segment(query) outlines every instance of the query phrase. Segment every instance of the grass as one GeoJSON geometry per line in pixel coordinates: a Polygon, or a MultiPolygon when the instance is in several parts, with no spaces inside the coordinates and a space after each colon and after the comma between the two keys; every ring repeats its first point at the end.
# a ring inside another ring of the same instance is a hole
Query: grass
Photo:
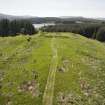
{"type": "Polygon", "coordinates": [[[49,73],[46,86],[45,89],[45,91],[43,97],[43,105],[53,105],[53,100],[54,92],[55,78],[57,67],[58,63],[58,59],[57,48],[56,49],[57,43],[55,38],[52,38],[52,41],[51,46],[53,54],[50,67],[49,73]]]}
{"type": "MultiPolygon", "coordinates": [[[[4,55],[1,58],[0,67],[0,71],[1,75],[4,74],[1,78],[1,79],[3,78],[2,82],[1,83],[2,87],[0,91],[1,91],[2,94],[0,98],[0,105],[5,105],[9,102],[13,102],[10,104],[15,105],[41,105],[42,98],[45,86],[48,73],[51,56],[50,45],[49,46],[50,40],[47,38],[37,38],[33,36],[30,42],[27,42],[27,37],[21,36],[17,36],[19,37],[12,38],[6,39],[8,38],[4,38],[8,43],[9,44],[5,43],[3,45],[2,52],[0,52],[4,55]],[[18,92],[18,88],[22,83],[26,81],[30,81],[34,79],[33,71],[34,72],[38,74],[38,78],[36,81],[38,82],[39,86],[40,95],[37,97],[32,97],[31,93],[27,92],[18,92]],[[10,44],[13,43],[13,45],[10,44]]],[[[3,43],[2,40],[1,43],[3,43]]]]}
{"type": "Polygon", "coordinates": [[[30,36],[23,36],[22,35],[14,37],[8,37],[0,38],[0,46],[1,44],[0,51],[0,105],[42,105],[42,102],[44,99],[44,94],[47,93],[46,96],[47,97],[49,96],[48,100],[45,97],[46,101],[43,105],[48,105],[46,104],[48,101],[51,104],[56,105],[104,105],[105,103],[105,44],[94,40],[88,39],[76,34],[68,33],[39,33],[38,35],[30,36]],[[54,52],[52,48],[51,45],[52,43],[57,52],[57,59],[53,58],[54,54],[55,56],[55,50],[54,52]],[[31,82],[34,81],[34,85],[29,86],[29,82],[31,82]],[[45,87],[48,87],[50,91],[46,92],[45,87]],[[27,41],[27,40],[31,36],[31,42],[27,41]],[[21,87],[27,88],[22,90],[21,87]],[[52,87],[51,89],[49,85],[49,83],[52,87]],[[50,72],[52,72],[51,76],[50,72]],[[53,39],[53,44],[52,42],[53,39]],[[55,72],[52,71],[57,71],[55,72]]]}
{"type": "MultiPolygon", "coordinates": [[[[61,38],[57,38],[58,46],[59,44],[58,51],[59,59],[59,63],[58,67],[62,67],[63,64],[61,63],[65,60],[68,60],[69,63],[67,72],[60,72],[59,69],[56,75],[55,90],[54,101],[54,105],[65,105],[66,102],[66,105],[103,105],[105,102],[105,84],[105,48],[104,44],[101,43],[97,41],[90,40],[78,35],[70,35],[68,39],[61,38]]],[[[65,34],[63,33],[62,33],[63,35],[65,34]]]]}

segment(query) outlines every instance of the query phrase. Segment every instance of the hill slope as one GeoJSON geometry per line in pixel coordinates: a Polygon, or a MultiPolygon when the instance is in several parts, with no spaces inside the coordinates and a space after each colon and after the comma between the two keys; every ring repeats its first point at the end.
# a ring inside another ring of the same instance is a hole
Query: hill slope
{"type": "Polygon", "coordinates": [[[40,33],[34,36],[21,36],[4,38],[0,38],[0,75],[0,105],[49,105],[47,104],[54,105],[101,105],[105,103],[105,48],[105,44],[92,40],[82,37],[82,36],[70,33],[40,33]]]}
{"type": "Polygon", "coordinates": [[[17,16],[5,14],[0,13],[0,20],[3,19],[8,19],[12,21],[13,20],[19,20],[24,19],[28,20],[34,24],[49,23],[57,23],[68,22],[66,23],[70,22],[74,22],[74,23],[79,21],[84,23],[84,22],[88,23],[86,22],[92,23],[96,22],[95,23],[99,22],[97,23],[104,22],[105,21],[104,17],[102,20],[102,18],[100,19],[96,18],[95,20],[95,18],[91,18],[81,17],[69,16],[55,17],[44,17],[30,16],[26,15],[22,16],[17,16]]]}
{"type": "Polygon", "coordinates": [[[29,16],[17,16],[4,14],[0,13],[0,20],[3,19],[15,20],[22,19],[30,19],[35,18],[37,17],[29,16]]]}

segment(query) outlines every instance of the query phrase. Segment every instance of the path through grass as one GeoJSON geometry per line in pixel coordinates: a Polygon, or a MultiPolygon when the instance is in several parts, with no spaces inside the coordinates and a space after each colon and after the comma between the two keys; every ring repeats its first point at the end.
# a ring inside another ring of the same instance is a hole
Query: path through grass
{"type": "Polygon", "coordinates": [[[51,63],[48,77],[47,82],[44,93],[43,100],[43,105],[52,105],[53,103],[53,96],[54,90],[55,78],[56,70],[58,62],[57,48],[56,45],[57,47],[56,39],[54,38],[53,37],[51,42],[52,54],[53,52],[51,63]]]}

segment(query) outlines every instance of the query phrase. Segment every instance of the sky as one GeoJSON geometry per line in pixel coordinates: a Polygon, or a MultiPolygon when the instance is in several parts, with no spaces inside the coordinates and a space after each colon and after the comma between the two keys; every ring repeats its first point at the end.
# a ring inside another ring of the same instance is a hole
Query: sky
{"type": "Polygon", "coordinates": [[[8,14],[13,15],[27,15],[43,17],[51,17],[68,16],[75,16],[92,17],[105,17],[105,0],[0,0],[0,13],[8,14]]]}

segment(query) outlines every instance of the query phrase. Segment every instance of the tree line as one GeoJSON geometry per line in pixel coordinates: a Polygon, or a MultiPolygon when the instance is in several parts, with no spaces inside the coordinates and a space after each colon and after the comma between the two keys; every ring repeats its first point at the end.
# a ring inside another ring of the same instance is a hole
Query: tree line
{"type": "Polygon", "coordinates": [[[42,31],[49,32],[72,32],[73,33],[82,35],[88,38],[92,38],[100,41],[105,41],[105,23],[96,23],[92,24],[90,23],[86,23],[82,24],[84,23],[78,24],[74,23],[76,24],[59,24],[52,26],[45,26],[42,28],[41,29],[42,31]]]}
{"type": "Polygon", "coordinates": [[[31,35],[37,33],[36,29],[34,27],[31,22],[30,22],[26,20],[16,20],[10,21],[7,19],[4,19],[0,20],[0,36],[4,36],[2,37],[7,36],[15,36],[21,34],[28,35],[26,34],[31,35]]]}

